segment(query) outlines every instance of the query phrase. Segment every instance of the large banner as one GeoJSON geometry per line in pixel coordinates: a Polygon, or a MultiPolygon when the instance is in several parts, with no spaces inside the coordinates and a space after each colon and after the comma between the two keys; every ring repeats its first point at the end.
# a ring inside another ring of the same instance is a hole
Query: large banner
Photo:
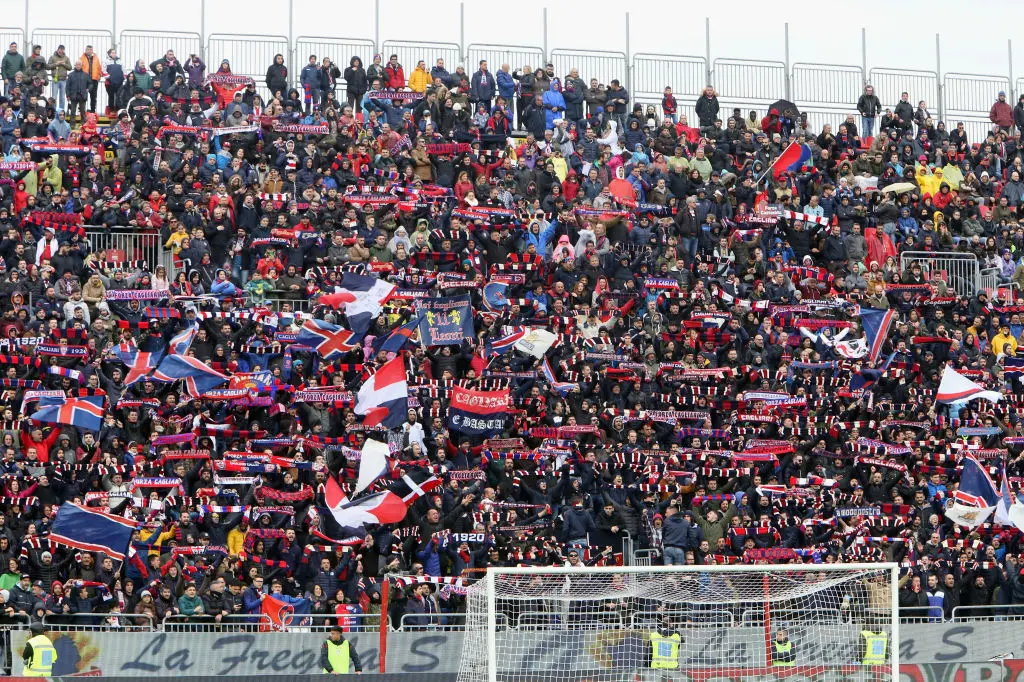
{"type": "Polygon", "coordinates": [[[465,434],[477,436],[490,436],[501,433],[505,427],[510,401],[510,394],[509,390],[491,391],[477,391],[455,386],[452,390],[448,413],[448,425],[450,429],[465,434]]]}
{"type": "Polygon", "coordinates": [[[465,338],[474,338],[473,313],[469,295],[446,298],[433,298],[421,299],[417,304],[417,310],[420,314],[419,329],[422,343],[427,346],[450,345],[461,345],[465,338]]]}
{"type": "MultiPolygon", "coordinates": [[[[153,677],[290,675],[319,674],[318,657],[326,632],[227,632],[189,633],[86,631],[49,633],[58,652],[54,676],[153,677]]],[[[995,658],[1024,658],[1024,633],[1010,621],[901,625],[900,657],[903,682],[1023,682],[1020,661],[1004,661],[1005,670],[995,658]],[[942,663],[942,669],[933,669],[932,663],[942,663]]],[[[499,633],[500,670],[549,679],[551,670],[599,670],[607,672],[633,665],[646,631],[608,628],[592,631],[512,631],[499,633]]],[[[716,671],[714,678],[743,680],[738,668],[754,671],[764,664],[764,629],[742,626],[731,628],[696,627],[684,629],[680,657],[683,669],[716,671]]],[[[463,633],[450,631],[390,632],[387,637],[387,673],[457,673],[463,649],[463,633]]],[[[854,678],[866,682],[855,673],[857,626],[836,624],[811,632],[794,624],[788,631],[798,650],[797,666],[828,665],[837,679],[854,678]]],[[[345,633],[359,651],[365,674],[379,671],[379,633],[345,633]]],[[[24,674],[20,654],[31,634],[25,629],[10,632],[15,675],[24,674]]],[[[785,682],[801,682],[804,678],[794,672],[785,682]]],[[[765,682],[769,677],[752,675],[748,679],[765,682]]]]}

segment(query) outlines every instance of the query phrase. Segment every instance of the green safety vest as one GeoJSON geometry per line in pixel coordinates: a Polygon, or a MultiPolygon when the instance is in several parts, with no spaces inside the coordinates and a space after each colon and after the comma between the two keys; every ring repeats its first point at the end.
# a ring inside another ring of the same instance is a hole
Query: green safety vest
{"type": "MultiPolygon", "coordinates": [[[[349,643],[346,639],[337,644],[329,640],[327,642],[328,659],[335,674],[348,674],[350,661],[349,647],[349,643]]],[[[325,669],[323,672],[328,673],[325,669]]]]}
{"type": "Polygon", "coordinates": [[[777,641],[773,641],[773,645],[775,653],[773,657],[772,665],[778,667],[791,667],[795,666],[795,661],[784,662],[780,660],[783,657],[778,654],[787,654],[792,650],[793,646],[792,641],[787,641],[784,643],[780,643],[777,641]]]}
{"type": "Polygon", "coordinates": [[[862,660],[862,665],[868,666],[877,665],[884,665],[887,660],[886,654],[887,650],[888,635],[885,633],[876,633],[868,630],[864,630],[859,633],[864,640],[865,646],[865,654],[862,660]]]}
{"type": "Polygon", "coordinates": [[[681,639],[679,633],[674,633],[668,637],[663,636],[657,632],[650,632],[649,637],[652,648],[651,668],[662,669],[679,669],[679,663],[678,658],[681,639]]]}
{"type": "Polygon", "coordinates": [[[51,676],[53,666],[57,658],[57,652],[49,638],[44,635],[37,635],[28,640],[33,649],[33,654],[32,661],[25,667],[23,675],[30,677],[47,677],[51,676]]]}

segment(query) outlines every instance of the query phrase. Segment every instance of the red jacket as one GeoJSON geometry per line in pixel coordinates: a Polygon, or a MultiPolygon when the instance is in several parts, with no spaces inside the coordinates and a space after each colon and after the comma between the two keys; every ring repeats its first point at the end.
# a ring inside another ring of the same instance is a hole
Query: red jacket
{"type": "Polygon", "coordinates": [[[404,88],[406,85],[406,81],[403,69],[401,65],[393,66],[389,63],[384,69],[388,82],[387,84],[389,88],[396,89],[404,88]]]}
{"type": "Polygon", "coordinates": [[[1012,127],[1014,124],[1013,110],[1008,102],[998,100],[991,106],[989,118],[991,122],[1002,127],[1012,127]]]}

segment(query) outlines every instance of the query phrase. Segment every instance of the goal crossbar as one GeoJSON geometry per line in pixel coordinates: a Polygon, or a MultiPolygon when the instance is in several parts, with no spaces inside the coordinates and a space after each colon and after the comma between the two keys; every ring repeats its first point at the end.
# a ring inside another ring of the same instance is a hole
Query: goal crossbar
{"type": "MultiPolygon", "coordinates": [[[[499,665],[508,666],[508,644],[499,645],[499,621],[503,628],[508,627],[499,617],[500,603],[538,599],[537,595],[526,592],[521,594],[498,592],[512,583],[502,583],[503,578],[546,576],[571,583],[573,578],[621,576],[634,588],[645,589],[647,583],[637,580],[636,576],[650,576],[655,587],[658,580],[671,576],[684,576],[724,574],[735,576],[742,574],[762,574],[765,594],[736,599],[731,605],[760,601],[764,602],[764,646],[770,649],[773,645],[769,639],[769,614],[775,601],[784,601],[792,597],[768,595],[770,584],[786,585],[781,579],[788,573],[796,581],[795,574],[837,574],[821,581],[821,590],[870,577],[879,578],[885,575],[888,588],[887,614],[870,617],[879,626],[884,623],[889,638],[884,665],[870,666],[872,674],[881,670],[893,682],[899,681],[899,621],[897,616],[899,564],[889,563],[690,565],[660,566],[612,566],[577,568],[567,566],[491,567],[482,581],[470,589],[486,599],[477,602],[483,618],[476,621],[486,632],[486,639],[478,643],[486,652],[487,659],[485,679],[489,682],[502,682],[516,677],[499,671],[499,665]]],[[[771,668],[771,658],[769,653],[767,668],[753,666],[743,671],[735,667],[723,666],[721,670],[737,681],[775,670],[784,677],[785,669],[771,668]]],[[[542,597],[552,601],[571,602],[588,599],[587,594],[551,594],[542,597]]],[[[694,595],[680,594],[678,600],[659,598],[665,603],[677,602],[708,605],[715,602],[701,600],[694,595]]],[[[698,680],[708,675],[708,666],[695,666],[689,679],[698,680]]],[[[636,628],[608,625],[607,634],[630,632],[636,628]]],[[[501,630],[502,641],[520,636],[511,631],[501,630]]],[[[850,675],[850,665],[834,666],[837,671],[850,675]]],[[[754,576],[742,579],[753,585],[762,583],[754,576]]],[[[816,592],[816,585],[810,582],[805,587],[806,592],[816,592]]],[[[848,622],[843,625],[856,631],[855,625],[848,622]]],[[[542,627],[525,633],[532,634],[543,631],[542,627]]],[[[599,589],[593,596],[599,599],[603,591],[599,589]]],[[[873,674],[870,680],[882,679],[881,675],[873,674]]],[[[699,628],[701,625],[687,625],[686,628],[699,628]]],[[[572,623],[559,626],[572,629],[572,623]]],[[[864,674],[869,674],[869,667],[863,667],[864,674]]],[[[687,674],[686,666],[679,672],[687,674]]]]}

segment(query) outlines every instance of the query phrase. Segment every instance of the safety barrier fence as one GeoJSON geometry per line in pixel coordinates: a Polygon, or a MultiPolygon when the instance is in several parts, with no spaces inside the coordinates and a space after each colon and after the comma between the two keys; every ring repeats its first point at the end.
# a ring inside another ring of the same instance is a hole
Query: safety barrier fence
{"type": "MultiPolygon", "coordinates": [[[[807,115],[814,130],[827,121],[835,127],[849,114],[856,114],[856,105],[865,85],[871,83],[885,108],[895,108],[904,91],[914,109],[922,100],[934,119],[946,120],[948,129],[963,121],[971,141],[979,141],[993,128],[988,114],[998,92],[1005,91],[1012,106],[1024,88],[1024,78],[1014,79],[1011,66],[1008,74],[980,74],[872,66],[869,70],[867,48],[863,40],[863,65],[789,62],[789,25],[784,33],[786,61],[738,59],[711,55],[709,19],[707,53],[704,57],[631,51],[626,13],[626,51],[547,48],[547,16],[542,27],[546,46],[389,39],[362,37],[262,35],[125,29],[113,30],[0,27],[0,44],[16,43],[27,54],[26,38],[41,47],[46,58],[62,43],[73,60],[79,58],[89,44],[102,61],[108,48],[116,45],[125,71],[141,58],[147,65],[172,49],[180,60],[194,53],[205,59],[208,73],[216,70],[223,60],[228,60],[233,73],[253,77],[264,101],[271,95],[266,76],[276,54],[282,54],[288,71],[287,84],[302,93],[300,74],[310,55],[330,58],[343,74],[337,81],[336,97],[344,97],[344,71],[352,56],[359,56],[366,67],[379,52],[385,61],[396,53],[408,79],[420,59],[429,71],[442,58],[449,73],[462,64],[470,75],[484,59],[493,74],[505,63],[512,70],[553,64],[556,75],[565,76],[575,67],[587,85],[593,77],[603,85],[616,78],[630,90],[633,102],[660,106],[665,86],[672,86],[681,113],[692,116],[694,102],[706,85],[713,84],[719,95],[723,119],[736,107],[763,115],[770,104],[779,98],[794,101],[807,115]]],[[[102,112],[110,102],[101,81],[97,96],[97,110],[102,112]]],[[[936,36],[936,65],[940,64],[940,36],[936,36]]],[[[1010,64],[1014,52],[1009,44],[1010,64]]]]}
{"type": "Polygon", "coordinates": [[[930,283],[936,274],[959,296],[973,296],[982,289],[982,279],[978,259],[973,254],[946,252],[904,252],[900,254],[900,272],[908,270],[916,264],[921,266],[923,277],[930,283]]]}

